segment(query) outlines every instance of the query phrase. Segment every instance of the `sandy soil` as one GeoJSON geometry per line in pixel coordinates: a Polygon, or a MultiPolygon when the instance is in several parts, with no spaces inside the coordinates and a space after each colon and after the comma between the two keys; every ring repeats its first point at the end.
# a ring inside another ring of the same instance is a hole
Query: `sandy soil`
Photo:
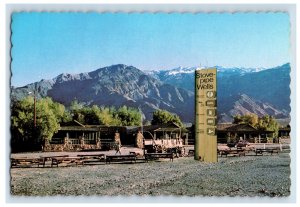
{"type": "MultiPolygon", "coordinates": [[[[219,158],[219,163],[205,163],[193,160],[193,157],[186,157],[176,158],[173,163],[167,159],[162,159],[161,161],[141,162],[130,164],[103,164],[97,165],[49,168],[11,168],[11,194],[17,196],[23,195],[28,196],[69,195],[99,195],[97,196],[109,195],[113,196],[120,195],[128,196],[133,195],[150,195],[207,196],[255,196],[284,197],[290,195],[290,157],[288,151],[283,151],[278,155],[250,156],[219,158]]],[[[26,153],[26,157],[37,156],[37,153],[26,153]]],[[[122,154],[132,149],[122,148],[122,154]]],[[[24,154],[13,154],[12,157],[24,156],[24,154]]],[[[114,151],[110,151],[109,154],[114,154],[114,151]]]]}

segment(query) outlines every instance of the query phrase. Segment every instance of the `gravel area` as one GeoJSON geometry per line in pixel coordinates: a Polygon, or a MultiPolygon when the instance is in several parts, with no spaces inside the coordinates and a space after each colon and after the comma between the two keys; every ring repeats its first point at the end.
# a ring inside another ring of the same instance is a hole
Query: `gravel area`
{"type": "MultiPolygon", "coordinates": [[[[11,168],[11,194],[14,196],[24,196],[83,195],[114,196],[121,195],[125,196],[136,195],[151,195],[156,196],[160,195],[195,196],[251,196],[284,197],[290,195],[290,157],[288,151],[273,155],[255,156],[227,157],[219,158],[219,163],[205,163],[193,160],[193,157],[186,157],[176,158],[173,163],[167,159],[163,159],[159,161],[144,162],[131,164],[103,164],[97,165],[49,168],[11,168]]],[[[11,156],[24,156],[21,154],[15,154],[11,156]]],[[[25,154],[29,157],[32,154],[25,154]]]]}

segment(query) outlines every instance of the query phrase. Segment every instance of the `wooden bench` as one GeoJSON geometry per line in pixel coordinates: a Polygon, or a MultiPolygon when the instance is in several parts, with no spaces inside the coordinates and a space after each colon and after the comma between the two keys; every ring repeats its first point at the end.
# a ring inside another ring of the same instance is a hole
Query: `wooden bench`
{"type": "Polygon", "coordinates": [[[223,154],[226,158],[227,156],[230,152],[229,151],[231,150],[218,150],[218,153],[222,158],[223,154]]]}
{"type": "Polygon", "coordinates": [[[41,166],[45,167],[46,159],[42,157],[38,158],[38,168],[41,164],[41,166]]]}
{"type": "Polygon", "coordinates": [[[136,154],[129,154],[127,155],[106,155],[106,163],[117,162],[135,161],[136,163],[136,154]]]}
{"type": "Polygon", "coordinates": [[[172,161],[173,163],[174,155],[173,153],[146,153],[145,155],[145,159],[147,163],[149,161],[147,160],[152,160],[162,158],[169,158],[171,162],[172,161]]]}
{"type": "Polygon", "coordinates": [[[278,154],[279,153],[279,149],[277,148],[259,148],[255,149],[256,156],[257,155],[263,155],[264,152],[269,153],[272,155],[274,154],[272,153],[277,153],[278,154]]]}
{"type": "Polygon", "coordinates": [[[31,158],[25,157],[21,157],[19,158],[11,158],[11,167],[30,167],[34,164],[38,163],[38,158],[31,158]]]}
{"type": "MultiPolygon", "coordinates": [[[[52,163],[52,158],[69,157],[68,156],[70,155],[60,155],[56,156],[40,156],[40,158],[38,158],[38,168],[41,164],[41,166],[45,167],[46,163],[46,161],[50,160],[51,162],[52,163]]],[[[52,164],[51,165],[52,168],[52,164]]]]}
{"type": "Polygon", "coordinates": [[[246,154],[246,153],[245,149],[237,148],[238,149],[234,149],[218,150],[218,151],[221,157],[224,155],[226,157],[231,154],[232,155],[245,156],[246,154]]]}
{"type": "Polygon", "coordinates": [[[77,167],[78,164],[82,164],[83,166],[82,159],[84,158],[76,156],[75,157],[71,157],[67,156],[61,157],[56,156],[51,158],[52,159],[51,166],[52,168],[55,164],[58,168],[58,164],[62,163],[66,164],[75,163],[77,167]]]}
{"type": "Polygon", "coordinates": [[[95,163],[104,162],[105,160],[105,154],[83,154],[81,155],[77,155],[77,156],[82,158],[82,164],[95,163]]]}

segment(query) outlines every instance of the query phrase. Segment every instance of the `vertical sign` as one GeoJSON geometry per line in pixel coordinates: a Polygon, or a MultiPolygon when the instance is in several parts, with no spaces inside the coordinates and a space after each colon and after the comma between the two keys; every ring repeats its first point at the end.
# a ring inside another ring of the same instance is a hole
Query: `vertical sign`
{"type": "Polygon", "coordinates": [[[198,160],[206,162],[217,162],[217,137],[216,133],[217,115],[217,93],[216,84],[217,72],[215,68],[210,69],[195,70],[195,144],[194,148],[195,152],[195,160],[198,160]]]}

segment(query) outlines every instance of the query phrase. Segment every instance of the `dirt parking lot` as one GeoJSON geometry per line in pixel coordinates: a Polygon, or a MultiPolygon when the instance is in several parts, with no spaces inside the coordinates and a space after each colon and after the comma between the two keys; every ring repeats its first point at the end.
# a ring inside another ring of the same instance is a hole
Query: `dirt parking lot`
{"type": "Polygon", "coordinates": [[[246,156],[220,157],[218,163],[205,163],[193,160],[193,157],[186,157],[176,158],[173,163],[168,159],[164,159],[160,161],[141,162],[130,164],[106,164],[82,166],[45,168],[11,168],[11,195],[16,196],[80,195],[113,196],[121,195],[125,196],[136,195],[140,196],[144,195],[153,196],[163,195],[188,196],[251,196],[284,197],[290,195],[290,160],[289,151],[283,151],[278,154],[259,156],[246,156]]]}

